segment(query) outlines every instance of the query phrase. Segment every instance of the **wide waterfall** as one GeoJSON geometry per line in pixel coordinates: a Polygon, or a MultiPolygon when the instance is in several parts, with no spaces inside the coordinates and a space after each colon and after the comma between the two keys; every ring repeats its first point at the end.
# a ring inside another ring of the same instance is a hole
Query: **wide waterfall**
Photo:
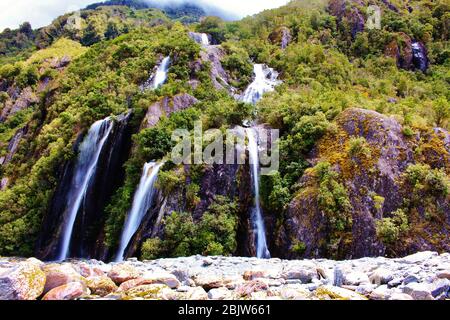
{"type": "Polygon", "coordinates": [[[248,139],[248,146],[251,170],[253,188],[254,198],[254,205],[252,209],[251,219],[252,219],[253,228],[255,232],[257,255],[258,258],[270,258],[270,253],[267,246],[264,221],[260,204],[259,187],[259,159],[258,138],[256,130],[253,128],[247,128],[246,131],[248,139]]]}
{"type": "Polygon", "coordinates": [[[189,36],[197,43],[202,45],[203,46],[208,46],[210,45],[210,41],[208,35],[209,34],[203,33],[189,32],[189,36]]]}
{"type": "Polygon", "coordinates": [[[157,179],[159,170],[164,163],[156,164],[155,162],[145,163],[139,186],[134,196],[132,207],[126,220],[121,238],[120,246],[116,256],[116,261],[119,262],[125,258],[125,251],[130,241],[140,225],[148,210],[151,208],[155,189],[154,186],[157,179]]]}
{"type": "Polygon", "coordinates": [[[65,223],[62,230],[62,235],[59,248],[58,260],[63,260],[68,258],[74,224],[81,205],[85,198],[88,187],[91,180],[95,175],[97,167],[98,160],[104,145],[113,127],[113,121],[109,116],[108,118],[95,122],[91,127],[87,135],[80,146],[74,173],[70,186],[70,190],[67,195],[67,205],[64,213],[65,217],[65,223]]]}
{"type": "Polygon", "coordinates": [[[167,79],[168,70],[170,65],[170,57],[168,56],[169,57],[165,57],[160,65],[157,69],[155,76],[154,76],[152,85],[153,89],[156,89],[163,85],[167,79]]]}
{"type": "Polygon", "coordinates": [[[245,91],[242,97],[243,102],[255,104],[262,98],[264,93],[272,91],[276,88],[274,87],[278,85],[282,82],[276,78],[278,78],[278,72],[264,64],[254,64],[254,80],[248,87],[245,91]]]}

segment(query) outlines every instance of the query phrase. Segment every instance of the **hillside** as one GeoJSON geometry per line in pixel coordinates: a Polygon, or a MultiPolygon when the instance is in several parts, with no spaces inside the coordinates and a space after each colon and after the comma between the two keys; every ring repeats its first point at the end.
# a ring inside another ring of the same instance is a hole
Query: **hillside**
{"type": "Polygon", "coordinates": [[[136,256],[143,259],[205,255],[346,259],[378,256],[399,257],[427,250],[441,253],[450,251],[450,49],[449,45],[450,7],[446,1],[329,0],[315,2],[296,0],[285,6],[232,22],[204,15],[190,7],[180,13],[113,2],[105,6],[94,5],[80,12],[79,28],[70,28],[72,13],[59,17],[50,25],[35,31],[26,23],[18,30],[5,30],[0,37],[0,256],[35,256],[45,260],[62,260],[69,257],[92,258],[107,261],[136,256]],[[175,143],[171,138],[174,129],[184,129],[193,136],[196,122],[201,122],[203,130],[218,129],[204,139],[212,142],[229,128],[248,139],[245,159],[257,158],[265,128],[279,129],[280,167],[266,176],[248,161],[242,164],[175,164],[170,157],[175,143]],[[369,28],[368,4],[377,4],[381,9],[381,28],[369,28]],[[129,220],[134,211],[138,220],[129,220]]]}

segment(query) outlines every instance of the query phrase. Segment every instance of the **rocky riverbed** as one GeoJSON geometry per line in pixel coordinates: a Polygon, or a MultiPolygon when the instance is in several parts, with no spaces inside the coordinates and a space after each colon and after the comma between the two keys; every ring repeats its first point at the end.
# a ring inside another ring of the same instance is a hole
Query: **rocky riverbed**
{"type": "Polygon", "coordinates": [[[75,299],[140,300],[145,299],[168,300],[263,300],[267,299],[278,300],[306,299],[311,300],[444,300],[450,298],[450,253],[440,254],[433,252],[421,252],[410,256],[396,259],[378,258],[367,258],[346,261],[316,260],[284,260],[276,259],[262,260],[254,258],[228,257],[204,257],[200,256],[172,259],[165,259],[143,262],[133,259],[120,263],[107,264],[96,260],[72,260],[61,263],[44,263],[36,259],[0,258],[0,300],[71,300],[75,299]]]}

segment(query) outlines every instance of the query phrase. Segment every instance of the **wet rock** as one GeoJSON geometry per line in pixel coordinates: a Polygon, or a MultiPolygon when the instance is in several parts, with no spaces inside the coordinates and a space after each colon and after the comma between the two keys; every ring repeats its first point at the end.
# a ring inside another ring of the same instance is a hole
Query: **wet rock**
{"type": "Polygon", "coordinates": [[[40,265],[33,261],[24,261],[10,267],[0,268],[0,300],[32,300],[38,298],[43,293],[46,279],[45,274],[40,268],[40,265]]]}
{"type": "Polygon", "coordinates": [[[139,271],[134,267],[128,264],[122,264],[114,265],[110,271],[108,273],[108,277],[110,278],[118,285],[122,284],[124,282],[134,279],[138,278],[141,276],[142,272],[139,271]]]}
{"type": "Polygon", "coordinates": [[[46,294],[43,298],[43,300],[73,300],[81,297],[81,296],[89,294],[86,288],[82,283],[78,282],[71,282],[66,284],[52,289],[48,292],[46,294]]]}

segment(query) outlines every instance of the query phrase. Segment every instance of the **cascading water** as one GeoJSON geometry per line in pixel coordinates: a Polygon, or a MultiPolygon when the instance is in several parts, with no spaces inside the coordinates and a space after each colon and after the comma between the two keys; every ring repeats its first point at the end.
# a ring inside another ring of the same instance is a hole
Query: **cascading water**
{"type": "Polygon", "coordinates": [[[170,65],[170,57],[168,56],[169,57],[165,57],[160,65],[157,69],[156,73],[153,79],[153,84],[152,82],[153,89],[156,89],[163,85],[167,79],[168,70],[170,65]]]}
{"type": "Polygon", "coordinates": [[[197,43],[202,45],[203,46],[209,46],[210,44],[209,38],[207,34],[205,33],[203,33],[189,32],[189,36],[197,43]]]}
{"type": "Polygon", "coordinates": [[[209,39],[207,34],[203,33],[201,35],[201,44],[206,46],[209,45],[210,45],[209,39]]]}
{"type": "Polygon", "coordinates": [[[71,183],[70,190],[67,196],[67,206],[65,211],[66,219],[62,232],[62,236],[60,242],[58,260],[63,260],[68,258],[74,224],[81,205],[85,198],[87,189],[92,178],[95,174],[99,157],[103,147],[113,127],[113,120],[109,117],[95,122],[91,127],[87,135],[80,146],[79,153],[73,177],[71,183]]]}
{"type": "Polygon", "coordinates": [[[118,252],[116,256],[116,261],[119,262],[123,260],[125,255],[125,251],[130,241],[135,233],[138,229],[147,211],[151,208],[155,189],[154,186],[160,169],[163,163],[157,164],[155,162],[145,163],[139,186],[134,196],[132,207],[126,220],[124,228],[122,233],[120,245],[118,252]]]}
{"type": "Polygon", "coordinates": [[[274,87],[278,85],[282,82],[276,78],[278,78],[278,72],[264,64],[254,64],[254,80],[248,87],[245,91],[242,97],[243,102],[255,104],[262,98],[264,93],[272,91],[276,88],[274,87]]]}
{"type": "MultiPolygon", "coordinates": [[[[270,253],[267,246],[267,242],[265,232],[264,220],[262,214],[262,210],[260,205],[259,186],[259,162],[258,139],[257,131],[253,128],[246,129],[246,134],[248,138],[248,145],[254,196],[254,206],[252,209],[251,217],[256,240],[255,243],[258,258],[270,258],[270,253]]],[[[282,82],[276,78],[278,78],[278,73],[273,69],[263,64],[254,64],[254,80],[245,91],[241,99],[243,102],[255,104],[263,97],[264,93],[272,91],[282,82]]]]}
{"type": "Polygon", "coordinates": [[[248,146],[251,170],[254,198],[254,206],[252,209],[252,213],[251,217],[253,226],[255,232],[257,255],[258,258],[270,258],[270,253],[267,246],[265,231],[264,221],[260,204],[259,191],[259,154],[257,136],[257,131],[253,128],[247,128],[246,132],[248,139],[248,146]]]}

